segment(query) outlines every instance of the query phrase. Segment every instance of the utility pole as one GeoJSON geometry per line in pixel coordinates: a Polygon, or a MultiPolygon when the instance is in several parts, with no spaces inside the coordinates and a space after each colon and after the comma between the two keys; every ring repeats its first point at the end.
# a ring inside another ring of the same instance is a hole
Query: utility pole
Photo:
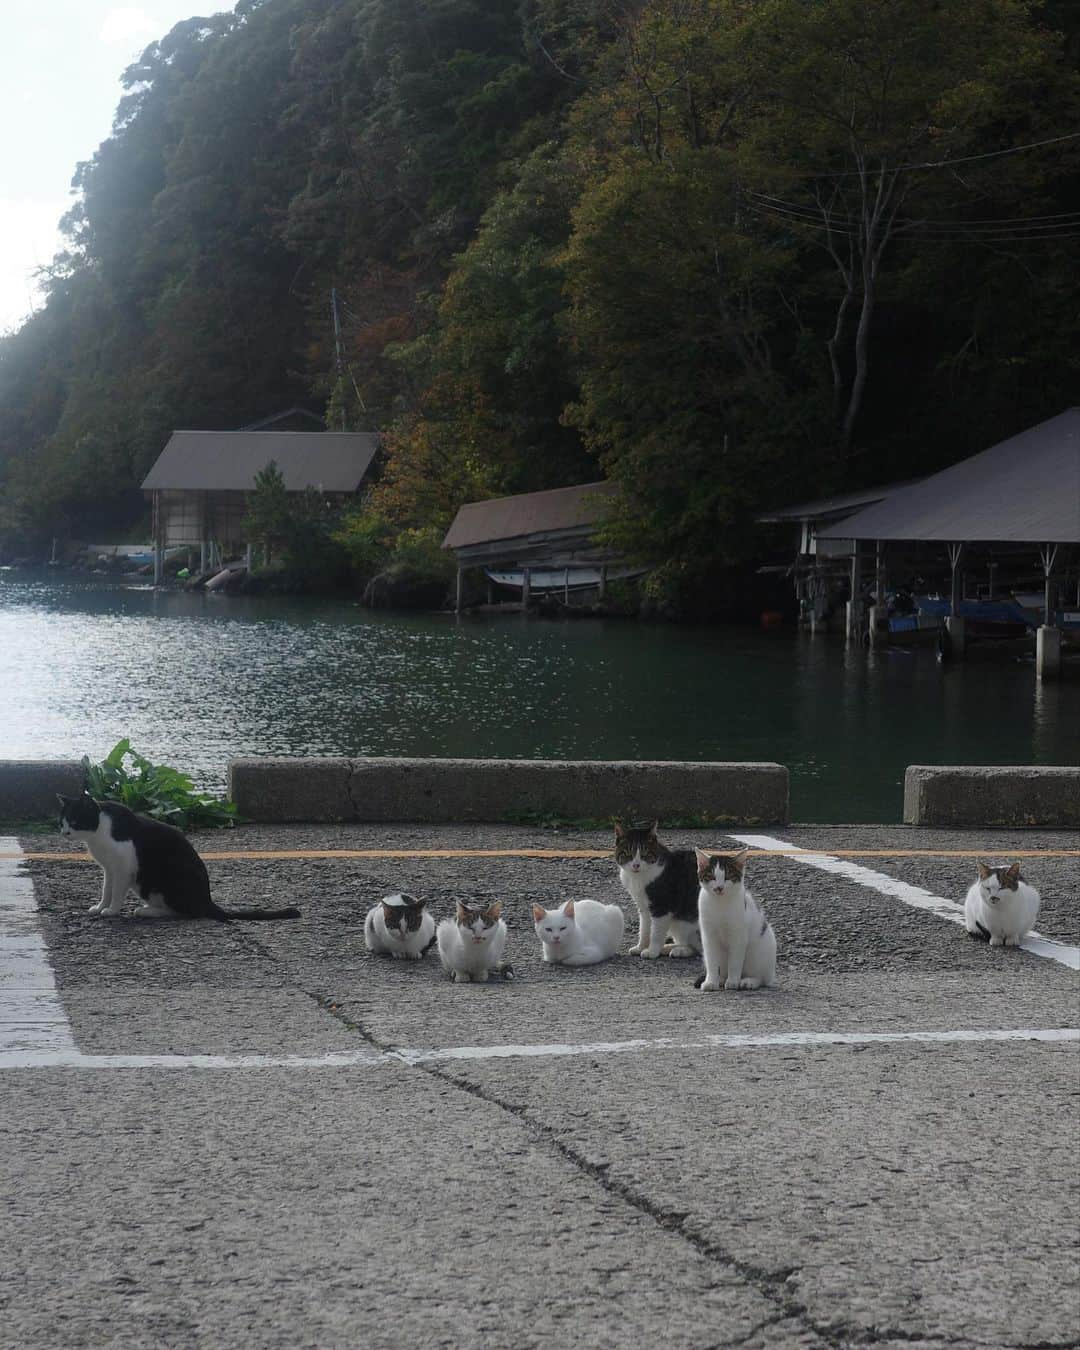
{"type": "MultiPolygon", "coordinates": [[[[331,292],[331,308],[334,334],[337,383],[338,390],[340,390],[344,364],[343,355],[343,345],[336,287],[332,287],[331,292]]],[[[346,430],[345,404],[342,404],[340,412],[342,432],[346,430]]]]}

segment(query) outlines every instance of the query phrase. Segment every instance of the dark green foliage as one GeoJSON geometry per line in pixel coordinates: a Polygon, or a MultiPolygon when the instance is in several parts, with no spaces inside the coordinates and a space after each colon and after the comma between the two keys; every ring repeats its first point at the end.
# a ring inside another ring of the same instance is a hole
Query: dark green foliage
{"type": "Polygon", "coordinates": [[[129,739],[118,742],[102,763],[92,764],[86,756],[83,760],[87,790],[95,799],[117,801],[131,809],[183,829],[203,827],[231,827],[238,822],[234,803],[198,792],[189,777],[171,767],[153,764],[131,749],[129,739]]]}
{"type": "Polygon", "coordinates": [[[1007,156],[997,154],[1080,126],[1080,21],[1065,0],[818,0],[244,0],[233,12],[181,22],[129,68],[112,136],[76,173],[77,201],[66,222],[70,244],[47,271],[48,305],[0,346],[0,547],[45,547],[50,539],[131,527],[143,510],[137,487],[174,428],[235,428],[292,404],[326,408],[328,426],[384,432],[377,480],[361,510],[337,520],[315,494],[286,504],[264,483],[254,495],[252,523],[283,571],[306,587],[331,584],[348,568],[358,583],[437,540],[463,501],[609,477],[622,489],[606,532],[624,551],[657,567],[642,593],[655,613],[680,613],[761,545],[753,520],[761,507],[937,469],[1075,403],[1078,359],[1077,251],[1066,227],[1031,238],[982,234],[981,221],[1079,217],[1080,140],[1007,156]],[[964,169],[909,172],[898,165],[964,159],[964,169]],[[337,293],[340,347],[331,322],[330,291],[337,293]]]}

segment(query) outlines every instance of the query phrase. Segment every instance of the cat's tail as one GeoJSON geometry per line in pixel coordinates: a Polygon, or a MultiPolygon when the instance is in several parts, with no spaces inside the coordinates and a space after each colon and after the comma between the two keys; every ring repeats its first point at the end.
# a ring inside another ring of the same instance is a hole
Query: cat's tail
{"type": "Polygon", "coordinates": [[[219,909],[214,916],[227,921],[236,920],[280,920],[301,918],[301,910],[292,906],[279,909],[219,909]]]}

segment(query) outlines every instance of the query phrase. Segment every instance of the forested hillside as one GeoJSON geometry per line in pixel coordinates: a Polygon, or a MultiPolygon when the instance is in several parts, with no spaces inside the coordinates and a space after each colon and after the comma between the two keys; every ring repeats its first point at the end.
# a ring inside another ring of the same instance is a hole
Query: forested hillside
{"type": "Polygon", "coordinates": [[[31,549],[45,539],[127,528],[140,520],[138,484],[174,428],[235,427],[297,403],[326,416],[329,425],[385,433],[379,482],[345,529],[357,558],[373,545],[438,537],[462,500],[612,477],[622,488],[610,530],[677,600],[756,547],[753,511],[811,494],[930,471],[1080,401],[1077,245],[1080,241],[1080,16],[1068,0],[644,0],[240,0],[235,12],[180,23],[129,68],[112,135],[75,174],[80,196],[65,223],[70,245],[49,270],[47,305],[0,345],[0,544],[31,549]],[[335,353],[330,294],[338,294],[343,359],[335,353]]]}

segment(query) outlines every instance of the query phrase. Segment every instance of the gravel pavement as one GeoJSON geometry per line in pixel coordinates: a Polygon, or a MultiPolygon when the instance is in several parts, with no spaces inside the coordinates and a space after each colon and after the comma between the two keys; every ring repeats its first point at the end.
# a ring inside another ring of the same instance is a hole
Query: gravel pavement
{"type": "MultiPolygon", "coordinates": [[[[1080,1346],[1080,1041],[990,1040],[988,1033],[1080,1027],[1080,976],[1055,960],[974,942],[956,925],[790,857],[753,857],[748,878],[779,938],[779,987],[746,995],[694,991],[699,962],[631,958],[571,971],[542,964],[529,909],[573,896],[624,902],[604,834],[509,827],[255,827],[192,837],[200,851],[555,849],[557,857],[220,859],[207,863],[219,904],[299,904],[302,920],[262,924],[96,919],[86,913],[101,874],[78,856],[27,863],[63,1010],[83,1056],[215,1056],[214,1067],[0,1067],[0,1347],[555,1347],[1080,1346]],[[433,955],[413,965],[365,953],[362,916],[379,895],[404,889],[426,896],[440,918],[460,895],[504,899],[515,979],[481,986],[449,984],[433,955]],[[227,1066],[239,1056],[354,1059],[337,1067],[227,1066]],[[799,1043],[804,1034],[856,1033],[855,1043],[799,1043]]],[[[1038,931],[1068,944],[1080,941],[1080,861],[1076,834],[795,826],[773,836],[812,850],[885,850],[856,864],[959,901],[974,873],[973,850],[996,862],[1028,849],[1022,872],[1044,893],[1038,931]]],[[[70,851],[57,836],[21,839],[26,854],[70,851]]],[[[672,830],[669,843],[724,844],[724,838],[672,830]]]]}

